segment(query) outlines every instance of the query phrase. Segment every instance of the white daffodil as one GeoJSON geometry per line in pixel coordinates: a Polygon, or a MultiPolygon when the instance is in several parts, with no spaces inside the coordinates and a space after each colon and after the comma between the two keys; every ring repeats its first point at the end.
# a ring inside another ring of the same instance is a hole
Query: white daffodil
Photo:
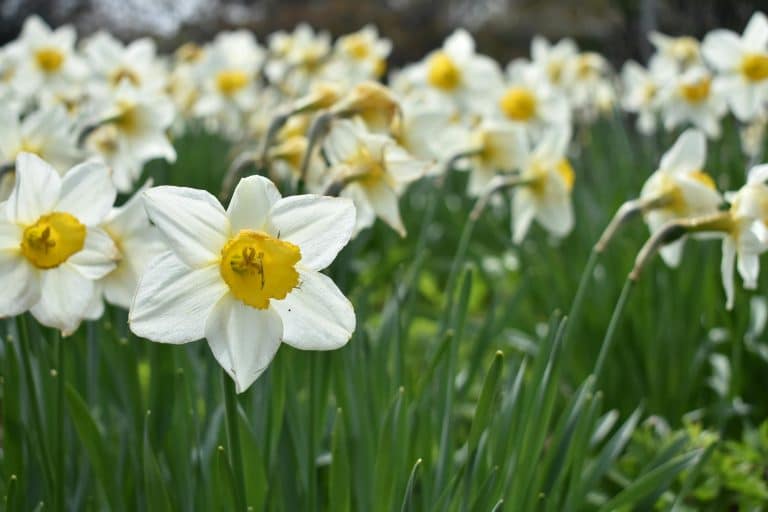
{"type": "Polygon", "coordinates": [[[759,256],[768,249],[768,229],[765,224],[768,220],[768,187],[765,183],[768,179],[768,165],[764,164],[752,168],[748,174],[747,182],[739,191],[725,195],[730,203],[730,227],[723,240],[722,251],[723,251],[721,269],[722,279],[727,299],[726,307],[730,310],[734,304],[734,266],[736,266],[746,289],[756,289],[759,272],[759,256]]]}
{"type": "Polygon", "coordinates": [[[65,89],[85,77],[88,68],[74,50],[76,36],[74,28],[68,25],[53,30],[38,16],[30,16],[24,23],[21,34],[14,48],[14,59],[17,65],[13,74],[13,87],[23,96],[30,97],[44,89],[65,89]]]}
{"type": "Polygon", "coordinates": [[[660,94],[659,100],[662,107],[662,113],[666,130],[671,131],[678,126],[687,122],[702,130],[711,138],[716,138],[720,136],[721,130],[720,120],[727,113],[727,104],[722,92],[712,86],[712,74],[703,67],[694,67],[689,69],[670,83],[660,94]]]}
{"type": "Polygon", "coordinates": [[[162,158],[169,162],[176,161],[176,152],[166,133],[174,119],[174,106],[165,96],[139,91],[124,81],[110,96],[98,117],[99,126],[90,134],[86,141],[86,147],[110,165],[113,170],[112,177],[119,192],[130,192],[135,182],[140,176],[144,163],[154,158],[162,158]]]}
{"type": "Polygon", "coordinates": [[[376,217],[380,218],[402,236],[407,234],[400,215],[398,201],[407,185],[424,175],[431,163],[416,159],[387,136],[369,133],[360,125],[348,120],[336,121],[324,143],[324,150],[331,166],[329,173],[332,180],[343,185],[341,196],[351,198],[354,202],[358,213],[354,234],[372,225],[376,217]]]}
{"type": "Polygon", "coordinates": [[[214,357],[235,382],[238,393],[245,391],[268,366],[282,341],[300,349],[327,350],[339,348],[350,339],[356,323],[353,307],[329,277],[321,273],[349,241],[355,222],[354,206],[350,200],[308,195],[283,198],[269,180],[258,175],[241,180],[226,211],[213,196],[204,191],[179,187],[158,187],[144,192],[147,212],[166,240],[169,249],[151,262],[141,279],[129,315],[130,328],[135,334],[158,342],[178,344],[206,338],[214,357]]]}
{"type": "Polygon", "coordinates": [[[706,36],[702,48],[705,59],[718,71],[719,75],[715,80],[715,86],[722,89],[735,116],[742,121],[749,121],[765,112],[768,104],[768,18],[761,12],[756,12],[751,18],[742,36],[728,30],[715,30],[706,36]]]}
{"type": "Polygon", "coordinates": [[[441,49],[431,53],[411,71],[411,78],[420,87],[426,87],[457,107],[462,114],[466,114],[481,111],[488,97],[501,87],[502,74],[497,63],[488,57],[476,53],[474,40],[470,34],[463,29],[459,29],[446,39],[441,49]]]}
{"type": "Polygon", "coordinates": [[[116,194],[105,166],[95,162],[88,162],[75,166],[61,178],[56,170],[36,156],[28,153],[21,153],[16,160],[16,183],[8,200],[0,205],[0,286],[4,292],[0,296],[0,317],[17,315],[29,310],[41,324],[59,329],[67,336],[75,331],[85,315],[94,293],[94,282],[113,270],[118,253],[112,240],[99,226],[110,210],[116,194]]]}
{"type": "Polygon", "coordinates": [[[473,153],[469,159],[470,175],[468,183],[468,195],[475,197],[481,195],[487,188],[496,175],[515,172],[525,163],[524,159],[528,157],[528,141],[524,127],[495,122],[485,122],[472,131],[469,153],[473,153]]]}
{"type": "Polygon", "coordinates": [[[521,243],[527,233],[533,220],[537,220],[545,229],[557,237],[565,237],[572,229],[574,224],[571,194],[575,177],[574,171],[565,154],[570,140],[570,127],[559,127],[547,131],[533,150],[526,150],[521,168],[520,178],[521,184],[514,189],[512,203],[512,223],[513,239],[515,243],[521,243]]]}
{"type": "Polygon", "coordinates": [[[61,106],[55,106],[34,111],[21,119],[16,111],[10,110],[0,110],[0,165],[11,165],[19,154],[23,152],[36,154],[55,168],[60,174],[67,170],[78,158],[80,154],[76,144],[76,135],[74,125],[61,106]]]}
{"type": "Polygon", "coordinates": [[[273,82],[279,83],[286,93],[293,95],[302,95],[308,90],[315,79],[322,76],[331,55],[331,39],[330,34],[324,31],[315,32],[313,28],[305,23],[300,23],[291,34],[283,31],[271,35],[269,39],[270,56],[275,57],[268,61],[266,70],[267,74],[273,82]]]}
{"type": "Polygon", "coordinates": [[[137,39],[126,46],[106,32],[99,32],[84,42],[83,51],[88,60],[92,75],[98,86],[112,88],[117,88],[124,79],[138,89],[155,92],[161,90],[166,84],[166,73],[156,56],[156,49],[153,40],[147,38],[137,39]]]}
{"type": "Polygon", "coordinates": [[[116,267],[112,271],[96,282],[97,291],[92,302],[88,317],[90,319],[97,319],[102,316],[104,299],[110,304],[129,309],[140,278],[148,267],[149,262],[162,253],[166,248],[156,227],[152,226],[147,215],[142,194],[148,185],[146,185],[120,207],[112,208],[100,227],[113,241],[118,253],[116,267]]]}
{"type": "Polygon", "coordinates": [[[701,46],[698,40],[690,36],[672,37],[659,32],[654,31],[649,34],[649,39],[656,50],[654,57],[665,62],[665,64],[674,68],[678,73],[682,73],[693,67],[700,67],[702,63],[701,54],[701,46]]]}
{"type": "Polygon", "coordinates": [[[368,25],[357,32],[340,37],[335,43],[334,52],[334,58],[329,65],[329,69],[326,73],[327,76],[337,77],[351,85],[366,80],[374,80],[383,76],[386,71],[386,60],[392,50],[392,43],[389,39],[381,38],[375,26],[368,25]]]}
{"type": "Polygon", "coordinates": [[[569,124],[571,120],[570,106],[565,96],[558,90],[549,85],[545,76],[540,68],[527,62],[517,61],[510,64],[507,71],[508,81],[496,96],[496,101],[494,107],[494,117],[524,127],[527,133],[534,137],[538,136],[547,126],[563,126],[569,124]]]}
{"type": "Polygon", "coordinates": [[[665,84],[674,77],[675,70],[662,59],[651,59],[648,69],[633,61],[627,61],[622,69],[621,75],[623,86],[622,106],[626,111],[637,114],[637,121],[636,125],[639,131],[644,134],[651,134],[655,132],[657,123],[659,95],[665,84]]]}
{"type": "Polygon", "coordinates": [[[196,76],[201,88],[194,107],[194,114],[216,123],[225,131],[235,133],[241,127],[245,113],[255,108],[257,101],[257,91],[256,82],[261,64],[264,58],[264,50],[259,46],[251,33],[246,31],[221,32],[206,50],[201,61],[196,68],[196,76]]]}
{"type": "Polygon", "coordinates": [[[533,37],[531,45],[531,60],[534,66],[540,69],[551,86],[557,89],[565,90],[567,83],[567,69],[570,65],[571,61],[575,58],[578,52],[577,44],[571,39],[565,38],[552,45],[544,38],[540,36],[533,37]]]}
{"type": "Polygon", "coordinates": [[[595,52],[583,52],[570,60],[566,70],[566,77],[567,91],[571,107],[577,112],[583,121],[590,122],[595,119],[602,109],[600,103],[605,101],[605,96],[614,90],[610,77],[611,69],[605,58],[595,52]]]}
{"type": "MultiPolygon", "coordinates": [[[[694,129],[688,129],[679,137],[675,143],[662,157],[659,167],[648,179],[643,186],[640,198],[645,205],[643,209],[645,221],[653,235],[670,220],[695,217],[716,213],[723,200],[711,177],[703,170],[706,157],[706,139],[703,133],[694,129]]],[[[661,248],[661,256],[668,265],[674,267],[678,265],[681,257],[684,240],[679,240],[661,248]]]]}

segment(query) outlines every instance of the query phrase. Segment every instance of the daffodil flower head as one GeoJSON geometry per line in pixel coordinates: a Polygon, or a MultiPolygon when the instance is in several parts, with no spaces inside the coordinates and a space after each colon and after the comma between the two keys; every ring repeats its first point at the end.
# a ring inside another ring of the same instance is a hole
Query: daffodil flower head
{"type": "MultiPolygon", "coordinates": [[[[688,129],[679,137],[675,143],[662,157],[659,168],[651,175],[642,188],[640,199],[645,203],[644,218],[652,234],[656,232],[666,223],[675,219],[697,217],[716,213],[722,203],[722,198],[712,178],[704,170],[706,155],[706,137],[700,130],[688,129]]],[[[661,256],[669,266],[678,266],[681,256],[683,239],[661,248],[661,256]]]]}
{"type": "Polygon", "coordinates": [[[730,203],[730,225],[723,239],[722,249],[723,253],[721,267],[722,280],[726,296],[726,308],[732,310],[734,303],[734,266],[736,266],[746,289],[756,289],[759,272],[759,256],[768,249],[768,184],[768,165],[764,164],[750,169],[746,183],[739,191],[725,195],[730,203]]]}
{"type": "Polygon", "coordinates": [[[571,194],[575,179],[575,172],[567,158],[566,153],[570,140],[570,129],[561,127],[548,130],[532,150],[528,149],[523,157],[520,178],[521,185],[514,189],[512,203],[512,223],[513,240],[516,244],[522,242],[534,219],[556,237],[565,237],[572,229],[574,224],[571,194]]]}
{"type": "Polygon", "coordinates": [[[493,178],[500,173],[510,173],[518,170],[522,166],[527,153],[528,140],[525,129],[520,126],[488,121],[477,127],[472,133],[470,146],[472,155],[469,159],[471,168],[468,189],[469,195],[475,197],[484,192],[493,178]]]}
{"type": "Polygon", "coordinates": [[[355,224],[355,207],[349,199],[305,195],[282,198],[272,182],[260,175],[241,179],[227,211],[208,192],[187,188],[163,186],[148,190],[144,195],[147,212],[167,243],[167,250],[150,263],[140,281],[129,315],[130,328],[137,334],[154,341],[179,344],[206,338],[215,358],[235,382],[237,391],[242,393],[267,368],[281,342],[306,350],[328,350],[341,347],[348,341],[355,327],[355,316],[352,306],[332,281],[320,271],[328,266],[350,239],[355,224]]]}
{"type": "Polygon", "coordinates": [[[2,277],[3,294],[0,300],[0,317],[13,316],[29,310],[41,324],[59,329],[66,335],[73,333],[84,317],[95,290],[94,282],[114,270],[119,255],[112,240],[99,226],[111,207],[116,194],[105,166],[95,162],[87,162],[70,169],[63,178],[49,165],[34,155],[21,152],[16,161],[16,183],[7,201],[0,204],[0,265],[4,270],[2,277]]]}
{"type": "Polygon", "coordinates": [[[715,81],[719,89],[723,90],[729,105],[737,118],[742,121],[749,121],[765,113],[768,100],[768,18],[761,12],[756,12],[751,18],[742,35],[738,35],[732,31],[721,29],[710,32],[705,38],[702,48],[705,60],[720,73],[715,81]]]}

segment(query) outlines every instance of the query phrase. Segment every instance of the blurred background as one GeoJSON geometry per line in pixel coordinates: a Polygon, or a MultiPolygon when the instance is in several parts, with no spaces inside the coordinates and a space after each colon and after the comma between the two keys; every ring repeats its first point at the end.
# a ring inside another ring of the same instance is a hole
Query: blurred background
{"type": "Polygon", "coordinates": [[[377,25],[382,33],[395,42],[391,62],[394,66],[417,60],[440,44],[444,37],[456,27],[465,27],[475,34],[480,51],[496,58],[502,62],[527,53],[531,37],[538,32],[553,40],[566,36],[575,37],[582,48],[599,51],[617,64],[629,58],[643,59],[650,51],[645,34],[653,29],[672,34],[690,34],[699,37],[716,26],[741,30],[752,12],[761,8],[768,9],[766,2],[739,0],[363,0],[0,0],[0,44],[15,38],[25,17],[33,13],[39,14],[52,26],[73,22],[81,34],[86,35],[103,28],[126,40],[147,35],[157,38],[164,49],[171,49],[186,41],[205,41],[222,29],[249,28],[262,40],[273,31],[292,28],[302,20],[336,35],[353,31],[369,23],[377,25]]]}

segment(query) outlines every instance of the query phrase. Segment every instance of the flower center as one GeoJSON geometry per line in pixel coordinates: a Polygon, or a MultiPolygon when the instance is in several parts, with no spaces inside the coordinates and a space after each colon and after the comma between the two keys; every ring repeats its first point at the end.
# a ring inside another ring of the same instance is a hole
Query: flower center
{"type": "Polygon", "coordinates": [[[529,89],[522,87],[511,87],[505,92],[500,101],[500,106],[505,115],[509,118],[516,121],[527,121],[533,117],[536,112],[537,102],[535,96],[529,89]]]}
{"type": "Polygon", "coordinates": [[[49,47],[44,47],[36,51],[35,56],[35,60],[37,64],[44,72],[51,73],[58,71],[62,65],[65,58],[64,53],[55,48],[49,47]]]}
{"type": "Polygon", "coordinates": [[[119,106],[121,113],[115,118],[113,122],[117,129],[125,133],[131,133],[139,131],[140,122],[139,115],[135,106],[135,105],[124,103],[119,106]]]}
{"type": "Polygon", "coordinates": [[[225,70],[218,73],[216,77],[216,86],[221,93],[227,96],[231,96],[246,86],[249,80],[247,75],[245,72],[238,70],[225,70]]]}
{"type": "Polygon", "coordinates": [[[221,251],[220,274],[234,296],[246,304],[258,309],[268,309],[270,299],[282,300],[299,284],[299,276],[294,265],[302,258],[299,247],[291,243],[270,236],[263,232],[250,230],[241,230],[225,244],[221,251]]]}
{"type": "Polygon", "coordinates": [[[461,72],[450,57],[443,52],[438,52],[430,58],[428,65],[427,77],[430,84],[435,87],[446,91],[450,91],[458,87],[461,80],[461,72]]]}
{"type": "Polygon", "coordinates": [[[692,103],[698,103],[703,101],[709,96],[711,83],[710,78],[702,78],[690,84],[684,84],[680,86],[680,93],[687,102],[692,103]]]}
{"type": "Polygon", "coordinates": [[[692,172],[688,174],[689,177],[707,187],[712,190],[716,190],[717,188],[715,183],[712,177],[703,170],[698,170],[692,172]]]}
{"type": "Polygon", "coordinates": [[[41,216],[35,224],[29,226],[24,230],[21,245],[22,254],[36,267],[40,269],[49,269],[57,267],[66,261],[69,257],[83,249],[86,235],[86,227],[69,213],[55,212],[41,216]]]}
{"type": "Polygon", "coordinates": [[[370,46],[363,36],[359,34],[355,34],[348,37],[343,44],[344,48],[349,55],[358,60],[362,60],[368,57],[370,53],[370,46]]]}
{"type": "Polygon", "coordinates": [[[744,56],[741,65],[741,71],[748,80],[755,82],[765,80],[768,76],[768,55],[764,54],[748,54],[744,56]]]}
{"type": "Polygon", "coordinates": [[[141,80],[137,74],[133,70],[126,68],[120,68],[114,72],[111,77],[111,81],[114,86],[119,85],[123,79],[127,79],[132,85],[136,86],[140,85],[141,80]]]}

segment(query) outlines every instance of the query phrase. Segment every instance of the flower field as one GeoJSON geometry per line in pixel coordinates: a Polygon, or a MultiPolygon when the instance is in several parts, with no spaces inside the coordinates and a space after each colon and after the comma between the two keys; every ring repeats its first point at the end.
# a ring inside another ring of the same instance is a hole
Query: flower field
{"type": "Polygon", "coordinates": [[[392,70],[386,63],[394,44],[372,26],[335,37],[306,25],[268,35],[233,30],[165,53],[147,38],[125,43],[105,32],[80,37],[71,26],[50,27],[38,17],[28,18],[18,38],[0,48],[0,493],[3,510],[505,511],[756,510],[768,509],[768,301],[759,262],[768,248],[768,164],[764,164],[768,118],[768,17],[756,11],[741,33],[715,28],[702,39],[649,33],[655,52],[648,62],[614,63],[567,40],[532,39],[529,56],[500,63],[483,54],[468,31],[457,29],[421,60],[392,70]]]}

